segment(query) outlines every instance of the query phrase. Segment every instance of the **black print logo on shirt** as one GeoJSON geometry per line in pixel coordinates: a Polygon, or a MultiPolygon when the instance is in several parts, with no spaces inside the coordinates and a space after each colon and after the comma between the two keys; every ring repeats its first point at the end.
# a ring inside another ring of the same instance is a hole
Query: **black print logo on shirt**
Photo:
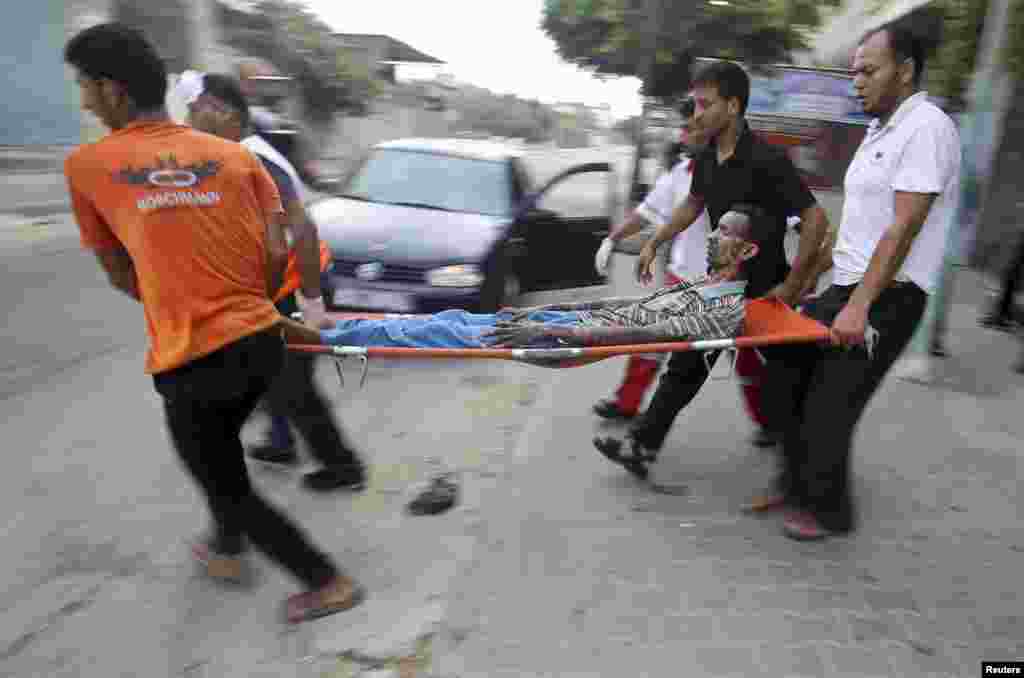
{"type": "Polygon", "coordinates": [[[217,175],[222,167],[222,163],[217,161],[205,161],[183,166],[179,164],[176,157],[172,154],[162,157],[158,157],[154,166],[137,168],[129,167],[113,173],[113,178],[115,182],[138,186],[154,186],[162,188],[187,188],[200,184],[204,179],[217,175]]]}

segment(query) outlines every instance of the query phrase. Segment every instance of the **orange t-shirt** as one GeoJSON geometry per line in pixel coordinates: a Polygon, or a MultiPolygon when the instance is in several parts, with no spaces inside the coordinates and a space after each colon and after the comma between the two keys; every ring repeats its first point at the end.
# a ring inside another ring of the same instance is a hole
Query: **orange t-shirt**
{"type": "MultiPolygon", "coordinates": [[[[280,301],[285,297],[298,289],[301,285],[301,276],[298,261],[297,254],[293,248],[290,252],[284,276],[284,282],[274,298],[275,303],[280,301]]],[[[331,254],[329,249],[325,242],[321,240],[319,244],[319,255],[320,271],[323,272],[327,270],[331,260],[331,254]]]]}
{"type": "Polygon", "coordinates": [[[151,343],[146,362],[146,372],[153,374],[179,367],[253,333],[272,327],[281,320],[266,291],[266,219],[283,211],[277,188],[259,160],[242,145],[166,121],[134,123],[74,152],[64,162],[71,200],[84,247],[97,251],[124,247],[133,262],[151,343]]]}

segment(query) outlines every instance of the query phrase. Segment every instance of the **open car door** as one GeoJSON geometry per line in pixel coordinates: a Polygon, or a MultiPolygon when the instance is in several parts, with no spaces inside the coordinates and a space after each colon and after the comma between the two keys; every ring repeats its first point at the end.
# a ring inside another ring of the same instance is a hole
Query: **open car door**
{"type": "Polygon", "coordinates": [[[596,162],[572,167],[556,175],[524,200],[518,221],[518,230],[524,247],[515,264],[525,290],[557,289],[605,283],[594,267],[595,255],[602,241],[609,233],[616,210],[617,178],[610,163],[596,162]]]}

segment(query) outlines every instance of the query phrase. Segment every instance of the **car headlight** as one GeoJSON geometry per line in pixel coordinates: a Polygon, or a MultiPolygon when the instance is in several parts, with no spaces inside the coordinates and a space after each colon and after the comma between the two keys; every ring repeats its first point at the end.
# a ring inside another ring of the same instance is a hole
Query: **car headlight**
{"type": "Polygon", "coordinates": [[[427,281],[429,285],[437,287],[479,287],[484,281],[484,276],[477,265],[470,264],[441,267],[427,272],[427,281]]]}

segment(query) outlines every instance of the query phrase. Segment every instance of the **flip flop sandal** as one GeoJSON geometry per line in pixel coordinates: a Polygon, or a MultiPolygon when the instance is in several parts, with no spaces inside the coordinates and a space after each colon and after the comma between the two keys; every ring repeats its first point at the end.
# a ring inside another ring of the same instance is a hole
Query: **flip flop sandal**
{"type": "Polygon", "coordinates": [[[408,503],[406,509],[411,515],[434,515],[446,511],[455,505],[458,499],[459,489],[451,474],[444,474],[435,478],[412,500],[408,503]]]}
{"type": "Polygon", "coordinates": [[[203,567],[207,576],[217,581],[238,584],[244,583],[246,579],[244,562],[241,556],[229,555],[218,553],[205,540],[191,544],[191,551],[194,561],[203,567]]]}
{"type": "Polygon", "coordinates": [[[784,518],[782,527],[784,535],[791,539],[799,541],[817,541],[825,539],[832,535],[831,531],[821,525],[819,521],[811,514],[801,511],[795,511],[790,513],[784,518]]]}
{"type": "Polygon", "coordinates": [[[357,585],[350,596],[344,600],[322,605],[318,604],[317,591],[308,591],[290,596],[285,602],[285,617],[288,623],[296,624],[321,618],[352,609],[364,602],[366,595],[366,590],[361,586],[357,585]]]}

